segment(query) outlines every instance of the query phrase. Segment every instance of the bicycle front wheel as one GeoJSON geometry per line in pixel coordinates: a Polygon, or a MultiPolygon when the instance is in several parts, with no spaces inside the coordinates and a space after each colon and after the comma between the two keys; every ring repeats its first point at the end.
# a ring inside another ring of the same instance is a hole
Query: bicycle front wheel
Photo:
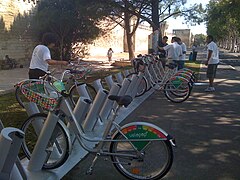
{"type": "MultiPolygon", "coordinates": [[[[77,102],[80,96],[80,95],[77,90],[76,85],[73,85],[70,90],[70,95],[71,99],[74,104],[75,106],[77,102]]],[[[94,87],[90,84],[86,84],[86,90],[92,101],[93,99],[94,101],[95,95],[96,97],[97,92],[94,87]]],[[[86,83],[81,83],[77,84],[77,86],[79,86],[84,84],[86,83]]]]}
{"type": "MultiPolygon", "coordinates": [[[[143,95],[147,90],[147,81],[145,77],[143,76],[140,83],[139,83],[136,95],[135,96],[135,97],[139,97],[143,95]]],[[[130,79],[134,76],[132,75],[137,75],[137,73],[131,73],[126,76],[126,77],[130,79]]]]}
{"type": "Polygon", "coordinates": [[[118,155],[112,155],[111,158],[116,169],[124,176],[130,179],[159,179],[165,176],[170,169],[173,161],[173,154],[171,144],[165,140],[145,141],[130,143],[132,142],[127,142],[125,137],[119,132],[113,139],[119,141],[112,142],[110,146],[110,152],[114,153],[118,153],[118,155]],[[146,142],[145,147],[139,150],[132,144],[137,144],[141,145],[146,142]]]}
{"type": "MultiPolygon", "coordinates": [[[[56,126],[48,143],[48,145],[45,151],[46,151],[48,155],[45,162],[43,166],[44,169],[53,169],[61,166],[67,159],[69,155],[69,144],[68,137],[65,130],[64,129],[60,123],[58,122],[56,126]]],[[[25,134],[22,146],[23,151],[27,158],[30,159],[35,146],[44,123],[45,123],[47,116],[46,114],[38,113],[40,114],[35,114],[29,117],[23,124],[21,128],[21,129],[25,134]]]]}

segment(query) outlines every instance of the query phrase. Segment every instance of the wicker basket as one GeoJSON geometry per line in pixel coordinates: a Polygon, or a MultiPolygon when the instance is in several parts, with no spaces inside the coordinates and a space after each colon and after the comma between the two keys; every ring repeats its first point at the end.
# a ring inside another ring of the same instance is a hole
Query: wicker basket
{"type": "Polygon", "coordinates": [[[22,92],[27,99],[31,102],[33,102],[45,109],[48,110],[54,110],[56,107],[61,96],[55,91],[52,89],[47,92],[46,91],[46,83],[45,85],[44,81],[38,80],[40,81],[32,80],[27,80],[23,82],[20,87],[22,92]],[[51,97],[51,92],[54,92],[55,96],[56,97],[51,97]]]}

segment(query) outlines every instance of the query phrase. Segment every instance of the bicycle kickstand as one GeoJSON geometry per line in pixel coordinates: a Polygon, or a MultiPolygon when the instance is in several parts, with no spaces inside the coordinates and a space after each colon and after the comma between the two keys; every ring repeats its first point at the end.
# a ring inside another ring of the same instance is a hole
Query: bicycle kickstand
{"type": "Polygon", "coordinates": [[[92,175],[92,172],[94,167],[96,163],[97,158],[100,156],[100,153],[97,153],[94,158],[91,165],[87,171],[86,172],[87,175],[92,175]]]}

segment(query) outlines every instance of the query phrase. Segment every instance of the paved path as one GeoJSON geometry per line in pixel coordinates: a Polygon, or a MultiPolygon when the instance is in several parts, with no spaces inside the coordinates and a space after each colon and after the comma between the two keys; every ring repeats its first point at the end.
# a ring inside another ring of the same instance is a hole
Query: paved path
{"type": "MultiPolygon", "coordinates": [[[[174,149],[174,162],[170,171],[164,179],[169,180],[239,180],[240,174],[239,168],[240,164],[240,113],[239,109],[240,95],[240,72],[232,69],[229,65],[222,64],[218,67],[216,82],[216,92],[212,93],[208,93],[204,92],[207,82],[205,75],[206,68],[202,66],[200,78],[200,82],[202,82],[202,86],[195,86],[191,96],[186,102],[179,104],[172,103],[167,101],[162,92],[156,92],[128,117],[124,123],[134,121],[144,121],[151,122],[159,126],[175,137],[178,147],[174,149]]],[[[92,175],[85,175],[86,170],[89,168],[90,164],[93,159],[93,155],[89,155],[64,177],[63,180],[75,180],[79,179],[86,180],[93,180],[97,179],[102,180],[108,179],[115,180],[120,180],[124,179],[114,168],[110,161],[106,161],[102,157],[98,161],[92,175]]]]}
{"type": "Polygon", "coordinates": [[[16,69],[6,70],[0,70],[0,94],[3,94],[14,90],[14,85],[18,82],[24,79],[27,79],[28,77],[28,68],[14,68],[16,69]]]}

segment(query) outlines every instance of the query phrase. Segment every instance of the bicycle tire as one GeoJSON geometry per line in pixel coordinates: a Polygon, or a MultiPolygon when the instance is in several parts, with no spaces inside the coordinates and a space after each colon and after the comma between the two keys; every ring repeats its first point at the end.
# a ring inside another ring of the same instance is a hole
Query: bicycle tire
{"type": "MultiPolygon", "coordinates": [[[[114,166],[121,174],[129,179],[139,179],[137,180],[146,179],[159,179],[163,177],[167,174],[171,167],[173,162],[173,152],[172,147],[169,141],[166,140],[152,141],[144,148],[144,151],[139,152],[145,157],[139,158],[130,158],[122,156],[112,155],[111,158],[113,162],[114,166]]],[[[133,155],[140,153],[134,149],[132,143],[128,142],[122,142],[116,141],[111,143],[110,148],[110,152],[115,153],[127,153],[133,155]]],[[[118,140],[126,139],[121,133],[117,133],[113,139],[118,140]]],[[[141,141],[136,143],[142,143],[141,141]]]]}
{"type": "MultiPolygon", "coordinates": [[[[143,76],[141,81],[138,87],[137,93],[136,93],[135,97],[140,97],[141,96],[146,92],[147,88],[147,81],[145,77],[143,76]]],[[[131,73],[127,75],[126,78],[127,78],[131,79],[133,75],[138,75],[138,73],[131,73]]]]}
{"type": "Polygon", "coordinates": [[[24,106],[24,102],[29,102],[29,100],[22,94],[21,89],[18,85],[15,90],[15,97],[17,101],[22,108],[26,108],[24,106]]]}
{"type": "MultiPolygon", "coordinates": [[[[97,92],[94,87],[90,84],[86,83],[78,83],[77,86],[82,86],[80,85],[86,84],[86,89],[89,95],[91,100],[93,101],[96,96],[97,92]]],[[[73,85],[70,89],[69,91],[70,95],[70,97],[72,101],[74,104],[75,106],[80,96],[76,89],[76,85],[73,85]]]]}
{"type": "MultiPolygon", "coordinates": [[[[68,140],[68,137],[61,123],[58,122],[55,127],[54,132],[48,144],[46,151],[49,152],[48,158],[46,160],[43,166],[43,169],[54,169],[60,167],[67,159],[69,155],[69,151],[70,147],[68,140]],[[55,153],[52,152],[55,150],[55,153]],[[52,150],[51,152],[49,151],[52,150]]],[[[43,125],[47,117],[47,115],[42,113],[38,113],[31,116],[24,122],[21,128],[21,129],[25,134],[23,141],[22,146],[23,151],[27,158],[30,159],[33,150],[38,138],[38,134],[40,134],[41,128],[43,125]],[[33,128],[34,124],[38,123],[38,128],[33,128]]]]}
{"type": "Polygon", "coordinates": [[[189,97],[191,93],[192,87],[189,82],[179,83],[181,84],[177,87],[169,80],[164,86],[164,93],[167,99],[171,101],[172,102],[177,103],[181,103],[187,100],[189,97]]]}

